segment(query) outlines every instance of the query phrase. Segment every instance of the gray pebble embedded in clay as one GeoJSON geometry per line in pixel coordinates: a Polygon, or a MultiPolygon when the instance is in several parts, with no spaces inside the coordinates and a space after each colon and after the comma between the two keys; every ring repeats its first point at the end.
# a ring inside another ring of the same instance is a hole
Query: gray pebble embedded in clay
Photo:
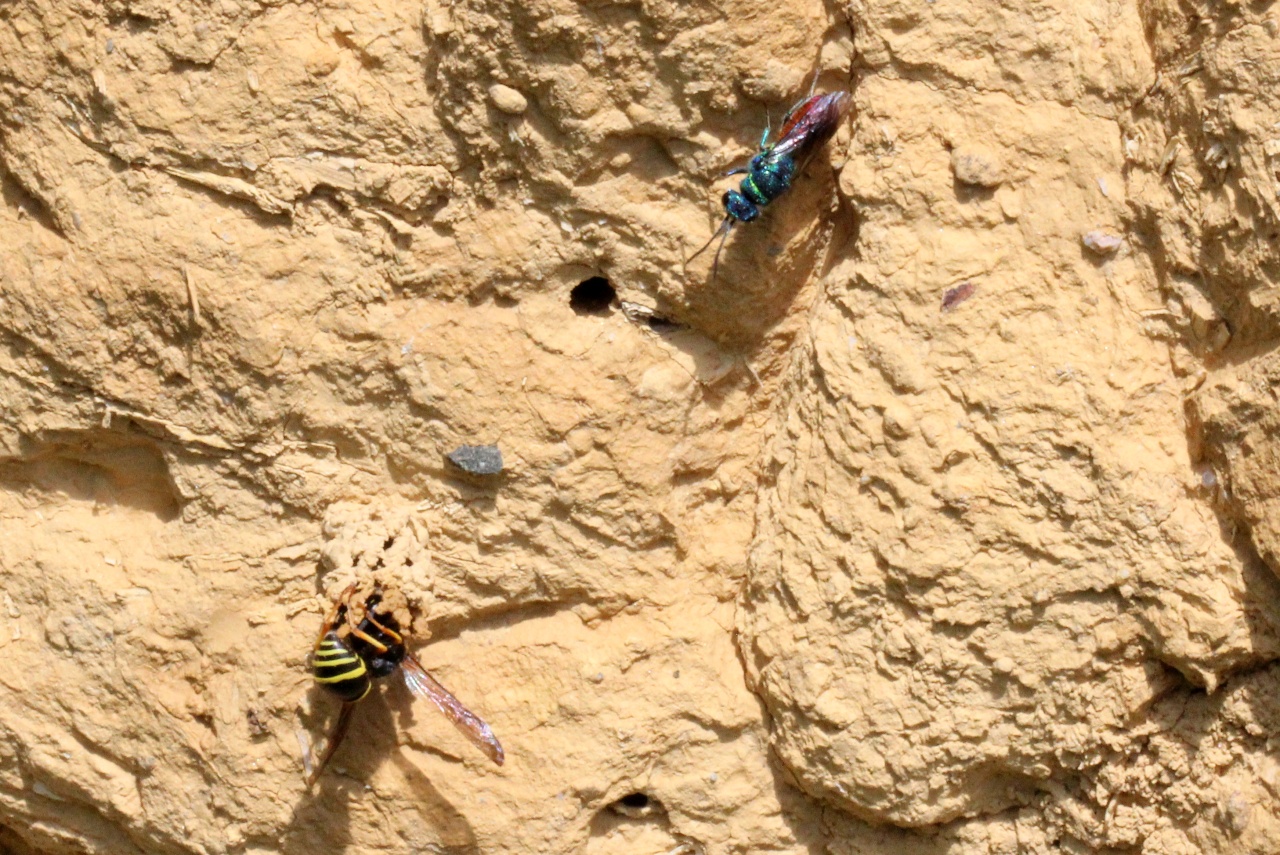
{"type": "Polygon", "coordinates": [[[463,445],[448,454],[447,459],[453,464],[464,471],[475,475],[494,475],[503,472],[503,462],[500,449],[494,445],[475,446],[469,445],[463,445]]]}

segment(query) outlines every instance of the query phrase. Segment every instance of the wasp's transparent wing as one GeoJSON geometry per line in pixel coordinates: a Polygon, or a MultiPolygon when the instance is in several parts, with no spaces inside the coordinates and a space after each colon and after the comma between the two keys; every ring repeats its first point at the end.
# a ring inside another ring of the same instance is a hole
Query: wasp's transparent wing
{"type": "Polygon", "coordinates": [[[405,681],[414,694],[432,702],[458,729],[464,735],[498,766],[504,763],[504,752],[498,740],[488,725],[468,709],[427,671],[411,654],[407,654],[401,666],[405,681]]]}
{"type": "Polygon", "coordinates": [[[801,164],[832,137],[850,106],[851,98],[847,92],[834,92],[810,97],[793,108],[786,116],[777,141],[765,151],[771,157],[790,156],[801,164]]]}
{"type": "Polygon", "coordinates": [[[308,788],[315,784],[348,731],[355,703],[344,703],[335,724],[319,757],[313,761],[310,752],[310,745],[304,751],[304,768],[306,775],[306,781],[308,788]]]}

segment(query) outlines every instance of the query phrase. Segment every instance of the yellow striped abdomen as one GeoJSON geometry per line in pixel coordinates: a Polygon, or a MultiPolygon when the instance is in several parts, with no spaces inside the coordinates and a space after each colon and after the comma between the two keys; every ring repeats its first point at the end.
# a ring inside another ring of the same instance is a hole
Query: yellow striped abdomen
{"type": "Polygon", "coordinates": [[[335,632],[331,631],[325,634],[314,650],[312,667],[315,680],[326,689],[348,703],[359,701],[371,690],[371,680],[363,659],[349,648],[335,632]]]}

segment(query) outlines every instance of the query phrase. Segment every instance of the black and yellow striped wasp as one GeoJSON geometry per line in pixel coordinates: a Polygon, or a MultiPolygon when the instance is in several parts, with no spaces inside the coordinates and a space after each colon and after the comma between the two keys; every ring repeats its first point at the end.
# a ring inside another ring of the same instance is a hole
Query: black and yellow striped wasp
{"type": "Polygon", "coordinates": [[[353,581],[335,601],[322,626],[312,653],[312,672],[317,683],[343,701],[343,706],[328,742],[308,777],[308,786],[314,784],[346,734],[355,705],[370,693],[374,679],[386,677],[399,669],[412,693],[431,702],[474,744],[496,764],[503,765],[504,751],[488,724],[469,710],[427,671],[406,648],[400,625],[391,611],[378,608],[383,604],[382,590],[375,587],[359,606],[353,606],[351,599],[358,585],[353,581]]]}

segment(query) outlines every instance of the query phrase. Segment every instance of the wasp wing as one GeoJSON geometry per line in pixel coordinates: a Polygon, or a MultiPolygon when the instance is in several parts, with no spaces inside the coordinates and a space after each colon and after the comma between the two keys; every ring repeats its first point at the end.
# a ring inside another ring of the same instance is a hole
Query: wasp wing
{"type": "Polygon", "coordinates": [[[801,168],[806,160],[834,135],[850,106],[851,98],[847,92],[835,92],[811,97],[796,105],[786,116],[777,141],[767,148],[765,154],[770,157],[791,156],[801,168]]]}
{"type": "Polygon", "coordinates": [[[489,725],[469,710],[422,666],[411,654],[407,654],[400,667],[406,683],[414,694],[432,702],[455,726],[466,737],[497,765],[502,765],[504,761],[504,751],[489,725]]]}
{"type": "Polygon", "coordinates": [[[313,757],[310,745],[305,749],[303,758],[307,787],[313,786],[324,770],[348,731],[355,703],[344,703],[335,724],[319,757],[313,761],[313,757]]]}

